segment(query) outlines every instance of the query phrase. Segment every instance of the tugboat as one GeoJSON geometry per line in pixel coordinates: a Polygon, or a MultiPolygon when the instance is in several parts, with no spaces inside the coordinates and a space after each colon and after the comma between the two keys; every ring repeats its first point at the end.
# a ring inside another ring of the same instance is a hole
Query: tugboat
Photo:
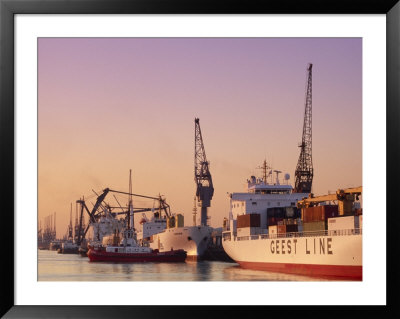
{"type": "Polygon", "coordinates": [[[153,249],[149,247],[138,245],[134,235],[135,235],[133,229],[125,230],[123,238],[119,245],[97,246],[89,246],[89,250],[87,254],[91,262],[97,262],[101,261],[112,262],[184,262],[186,258],[186,253],[183,249],[160,252],[158,249],[153,249]]]}

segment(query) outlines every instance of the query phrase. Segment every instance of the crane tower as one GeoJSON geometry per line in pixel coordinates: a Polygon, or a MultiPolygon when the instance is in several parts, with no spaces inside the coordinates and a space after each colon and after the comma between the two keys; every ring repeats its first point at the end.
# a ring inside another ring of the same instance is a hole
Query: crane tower
{"type": "Polygon", "coordinates": [[[210,207],[214,191],[211,175],[209,169],[209,162],[207,161],[200,127],[199,120],[198,118],[195,118],[195,158],[194,156],[195,164],[195,179],[197,188],[196,191],[197,200],[201,209],[201,225],[203,226],[207,225],[207,208],[210,207]]]}
{"type": "Polygon", "coordinates": [[[313,66],[310,62],[307,67],[307,83],[305,103],[304,122],[303,124],[302,141],[299,145],[300,149],[301,149],[300,154],[296,168],[295,175],[295,185],[294,192],[299,193],[310,193],[311,191],[313,176],[312,151],[312,66],[313,66]]]}

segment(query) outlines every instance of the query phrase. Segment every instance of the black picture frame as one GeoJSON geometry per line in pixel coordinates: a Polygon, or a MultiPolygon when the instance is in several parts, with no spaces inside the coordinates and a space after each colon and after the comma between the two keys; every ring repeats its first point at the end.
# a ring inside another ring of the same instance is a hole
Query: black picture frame
{"type": "MultiPolygon", "coordinates": [[[[23,306],[14,304],[14,195],[15,160],[14,137],[14,19],[16,14],[126,14],[130,13],[141,14],[149,13],[156,14],[386,14],[387,63],[386,150],[387,191],[386,195],[387,221],[387,282],[387,305],[374,307],[363,306],[353,307],[342,306],[316,307],[312,308],[296,306],[287,307],[283,310],[279,307],[269,307],[268,316],[294,315],[308,317],[316,312],[335,317],[353,317],[363,315],[394,317],[399,316],[398,299],[396,290],[399,286],[399,276],[395,263],[399,242],[395,237],[398,221],[395,202],[397,189],[396,183],[399,179],[399,164],[400,110],[399,52],[400,44],[400,3],[396,0],[319,0],[254,1],[140,0],[46,0],[0,0],[1,38],[0,63],[0,180],[3,187],[1,195],[2,208],[1,279],[0,315],[6,318],[120,318],[199,317],[254,316],[258,313],[249,313],[247,307],[217,306],[106,306],[23,306]]],[[[259,311],[261,306],[255,306],[259,311]]],[[[266,314],[262,308],[260,312],[266,314]]]]}

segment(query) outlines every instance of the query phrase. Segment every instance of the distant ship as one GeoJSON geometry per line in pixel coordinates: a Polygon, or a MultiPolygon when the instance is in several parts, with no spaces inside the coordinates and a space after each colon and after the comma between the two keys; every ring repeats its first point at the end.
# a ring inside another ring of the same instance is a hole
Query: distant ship
{"type": "Polygon", "coordinates": [[[57,250],[58,253],[65,254],[77,254],[78,252],[79,247],[76,243],[71,240],[67,240],[61,243],[61,247],[57,250]]]}
{"type": "Polygon", "coordinates": [[[200,260],[210,244],[213,228],[208,226],[184,226],[184,218],[182,214],[173,215],[163,218],[159,217],[158,213],[150,219],[147,219],[144,215],[141,220],[139,229],[137,233],[137,237],[140,243],[147,243],[152,249],[156,249],[162,252],[178,249],[184,249],[187,253],[187,260],[192,261],[200,260]]]}
{"type": "Polygon", "coordinates": [[[59,240],[54,240],[50,242],[49,250],[57,251],[57,250],[61,248],[62,242],[59,240]]]}

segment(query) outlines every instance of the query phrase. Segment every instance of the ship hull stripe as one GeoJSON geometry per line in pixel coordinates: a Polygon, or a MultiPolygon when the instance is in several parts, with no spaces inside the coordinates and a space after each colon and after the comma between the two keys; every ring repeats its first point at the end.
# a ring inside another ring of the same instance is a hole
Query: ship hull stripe
{"type": "Polygon", "coordinates": [[[255,262],[235,261],[243,268],[258,270],[264,270],[274,272],[287,273],[308,276],[323,278],[353,280],[362,281],[362,266],[334,265],[303,264],[281,263],[259,262],[255,262]]]}

